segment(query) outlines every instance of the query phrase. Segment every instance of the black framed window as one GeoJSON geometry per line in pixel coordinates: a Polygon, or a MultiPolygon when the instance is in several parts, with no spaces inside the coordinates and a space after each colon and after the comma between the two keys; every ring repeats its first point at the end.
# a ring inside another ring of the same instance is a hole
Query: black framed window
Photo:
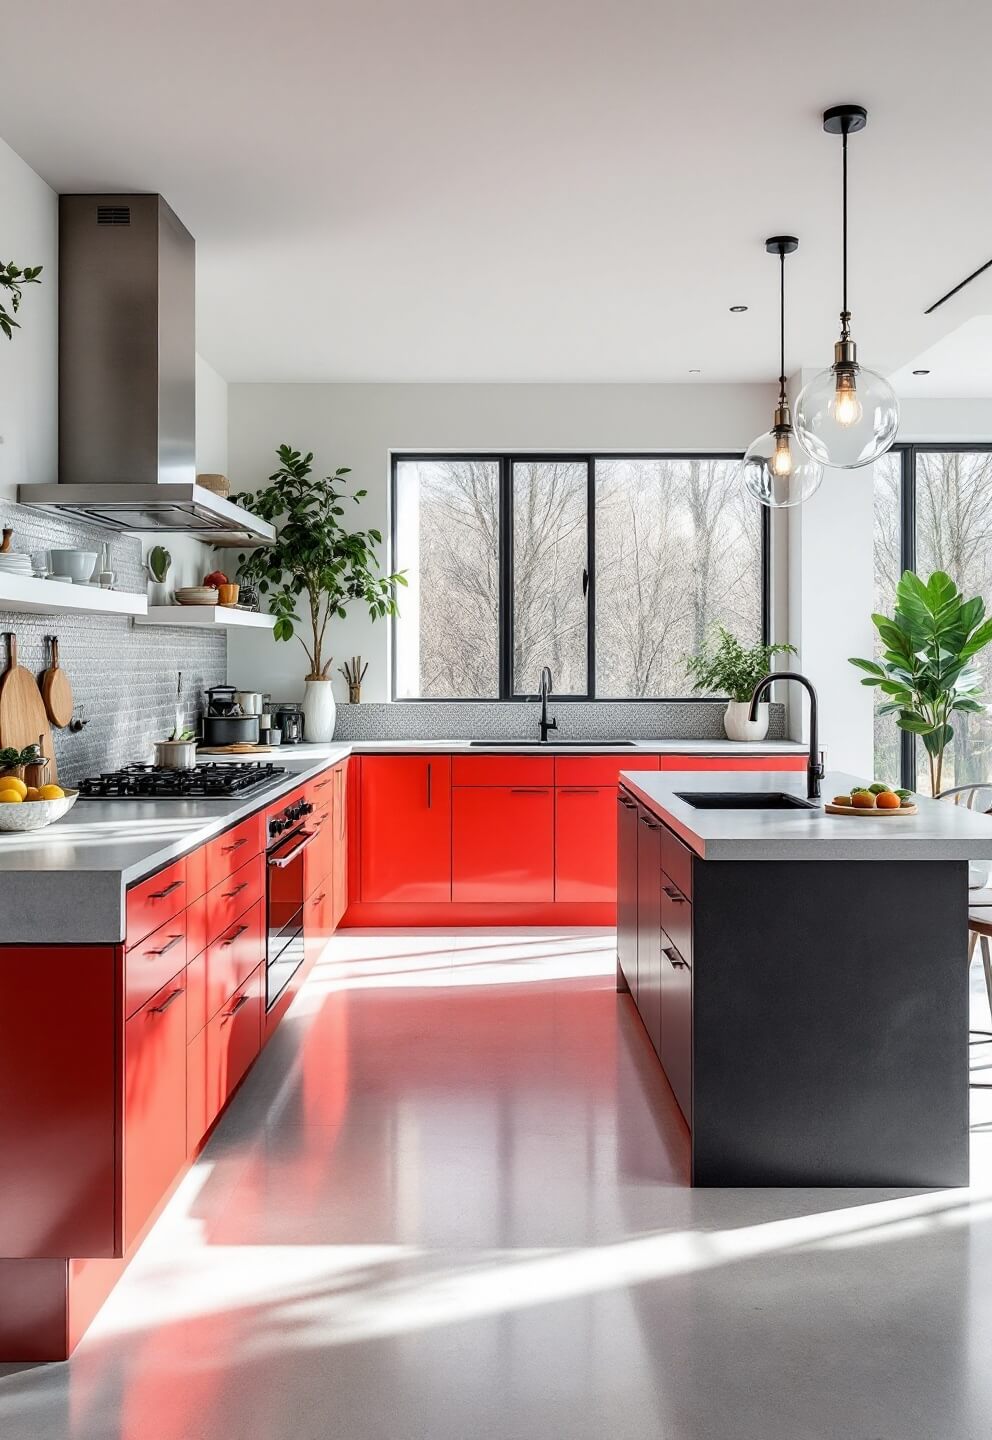
{"type": "MultiPolygon", "coordinates": [[[[937,568],[948,572],[966,595],[980,594],[992,611],[992,444],[936,442],[895,447],[874,466],[874,545],[876,610],[891,614],[899,574],[909,568],[926,578],[937,568]]],[[[992,715],[984,714],[954,716],[955,738],[946,754],[943,787],[992,779],[992,715]]],[[[875,770],[881,776],[899,774],[903,786],[928,790],[929,780],[925,751],[912,735],[899,731],[891,716],[875,717],[875,770]]],[[[984,676],[986,696],[992,696],[992,656],[986,651],[975,658],[984,676]]]]}
{"type": "Polygon", "coordinates": [[[739,454],[561,454],[394,455],[392,461],[392,562],[409,577],[393,627],[393,696],[397,699],[514,699],[535,695],[543,666],[549,665],[558,699],[684,699],[693,695],[684,666],[715,622],[725,624],[747,642],[767,639],[769,608],[769,512],[744,493],[737,476],[739,454]]]}

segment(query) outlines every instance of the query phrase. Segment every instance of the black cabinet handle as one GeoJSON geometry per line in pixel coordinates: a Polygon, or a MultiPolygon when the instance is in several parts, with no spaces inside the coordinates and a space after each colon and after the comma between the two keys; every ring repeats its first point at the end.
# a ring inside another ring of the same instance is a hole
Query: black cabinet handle
{"type": "Polygon", "coordinates": [[[659,823],[655,822],[647,816],[640,816],[640,822],[649,828],[655,830],[662,828],[659,823]]]}
{"type": "Polygon", "coordinates": [[[618,795],[618,803],[628,809],[636,809],[636,802],[628,799],[621,795],[618,795]]]}
{"type": "Polygon", "coordinates": [[[149,956],[159,957],[165,954],[184,939],[184,934],[180,933],[171,937],[164,946],[156,950],[147,952],[149,956]]]}
{"type": "Polygon", "coordinates": [[[575,795],[582,794],[597,794],[597,787],[564,787],[559,789],[559,794],[571,794],[575,795]]]}
{"type": "Polygon", "coordinates": [[[522,787],[511,787],[510,794],[524,794],[545,795],[549,793],[548,788],[522,787]]]}
{"type": "Polygon", "coordinates": [[[663,947],[662,952],[668,959],[674,969],[689,969],[688,963],[683,960],[674,947],[663,947]]]}
{"type": "Polygon", "coordinates": [[[175,880],[162,891],[152,893],[149,898],[155,900],[165,898],[177,889],[183,887],[185,883],[183,880],[175,880]]]}
{"type": "Polygon", "coordinates": [[[242,837],[232,844],[224,847],[222,847],[222,853],[231,853],[249,842],[247,837],[242,837]]]}
{"type": "Polygon", "coordinates": [[[426,772],[427,798],[427,808],[432,808],[432,762],[428,762],[426,772]]]}
{"type": "Polygon", "coordinates": [[[151,1009],[150,1013],[155,1014],[163,1014],[176,1001],[185,994],[184,988],[179,988],[170,993],[170,994],[162,1004],[151,1009]]]}
{"type": "Polygon", "coordinates": [[[249,929],[248,924],[242,924],[236,928],[234,932],[226,939],[222,943],[222,948],[226,948],[233,944],[239,937],[249,929]]]}
{"type": "Polygon", "coordinates": [[[668,885],[664,885],[663,888],[665,894],[675,903],[686,903],[685,897],[673,886],[668,885]]]}
{"type": "Polygon", "coordinates": [[[232,890],[227,892],[222,892],[223,898],[233,898],[247,888],[248,888],[249,882],[243,882],[232,890]]]}
{"type": "Polygon", "coordinates": [[[241,1009],[249,1002],[250,996],[246,994],[242,994],[238,999],[230,1011],[225,1012],[225,1018],[234,1018],[241,1009]]]}

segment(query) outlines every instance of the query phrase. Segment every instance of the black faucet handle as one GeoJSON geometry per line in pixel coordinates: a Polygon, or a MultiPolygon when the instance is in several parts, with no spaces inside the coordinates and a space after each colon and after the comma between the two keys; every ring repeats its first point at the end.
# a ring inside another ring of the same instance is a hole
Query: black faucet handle
{"type": "Polygon", "coordinates": [[[558,728],[557,719],[556,718],[546,721],[547,729],[552,729],[557,730],[558,728]]]}

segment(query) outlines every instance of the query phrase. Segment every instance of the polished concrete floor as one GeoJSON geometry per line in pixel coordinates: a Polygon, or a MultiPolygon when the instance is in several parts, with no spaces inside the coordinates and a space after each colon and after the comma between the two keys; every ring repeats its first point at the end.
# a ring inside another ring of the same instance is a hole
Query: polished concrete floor
{"type": "MultiPolygon", "coordinates": [[[[0,1437],[22,1440],[532,1440],[987,1440],[992,1424],[992,1094],[974,1091],[974,1182],[969,1192],[692,1191],[686,1186],[688,1135],[627,999],[615,996],[613,938],[607,931],[347,934],[336,939],[145,1246],[68,1365],[0,1368],[0,1437]]],[[[975,1022],[988,1025],[987,1009],[975,974],[975,1022]]]]}

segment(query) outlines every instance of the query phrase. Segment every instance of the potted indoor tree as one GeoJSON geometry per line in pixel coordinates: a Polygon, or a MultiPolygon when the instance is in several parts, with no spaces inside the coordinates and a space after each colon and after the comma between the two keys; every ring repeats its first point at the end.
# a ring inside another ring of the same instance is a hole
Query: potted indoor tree
{"type": "Polygon", "coordinates": [[[866,672],[862,685],[879,688],[887,698],[877,713],[895,715],[898,728],[921,737],[928,756],[932,796],[941,793],[944,753],[955,735],[951,720],[954,714],[982,713],[987,708],[980,698],[984,684],[973,658],[992,641],[992,618],[986,618],[986,607],[980,596],[965,600],[949,575],[938,570],[925,582],[912,571],[905,571],[898,583],[893,617],[875,614],[871,617],[884,647],[881,661],[852,657],[850,663],[866,672]]]}
{"type": "Polygon", "coordinates": [[[757,718],[752,722],[749,718],[750,700],[757,683],[770,672],[774,655],[798,653],[792,644],[758,644],[746,649],[737,638],[722,626],[718,626],[700,653],[687,661],[687,673],[694,681],[693,689],[711,694],[729,697],[724,717],[724,726],[728,738],[735,741],[759,741],[765,739],[769,723],[769,706],[766,701],[759,705],[757,718]]]}
{"type": "Polygon", "coordinates": [[[331,476],[318,480],[311,478],[313,456],[282,445],[277,450],[280,466],[262,490],[234,495],[233,500],[275,526],[277,533],[274,543],[239,557],[239,578],[268,598],[268,611],[276,617],[273,633],[275,641],[300,640],[310,664],[305,683],[305,738],[323,742],[333,737],[336,711],[329,674],[332,661],[327,644],[327,626],[333,618],[345,619],[347,606],[356,601],[366,606],[372,621],[397,613],[396,586],[407,582],[402,574],[382,576],[375,549],[383,541],[379,530],[348,531],[341,522],[346,498],[358,505],[368,492],[360,489],[348,497],[345,486],[349,468],[340,466],[331,476]]]}

